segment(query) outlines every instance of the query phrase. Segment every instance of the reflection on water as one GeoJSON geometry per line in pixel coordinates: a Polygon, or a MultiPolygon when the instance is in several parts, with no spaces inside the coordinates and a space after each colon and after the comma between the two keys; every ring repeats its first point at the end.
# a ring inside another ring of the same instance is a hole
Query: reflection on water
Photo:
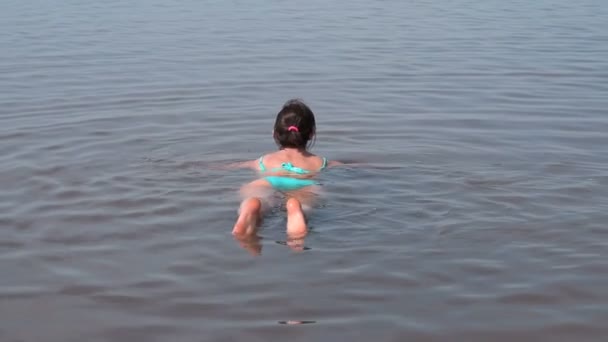
{"type": "Polygon", "coordinates": [[[317,0],[305,2],[183,1],[151,2],[89,1],[6,1],[0,14],[0,271],[0,341],[180,341],[277,340],[310,341],[429,340],[496,341],[507,340],[598,341],[607,336],[608,212],[608,115],[608,45],[604,37],[608,7],[599,1],[352,1],[347,5],[317,0]],[[285,99],[301,97],[316,111],[318,135],[313,151],[331,159],[355,161],[362,165],[327,171],[321,176],[325,195],[309,216],[310,232],[303,241],[286,238],[283,207],[270,212],[256,238],[241,241],[230,236],[239,203],[238,189],[254,175],[215,167],[236,160],[251,160],[275,148],[271,135],[274,116],[285,99]]]}

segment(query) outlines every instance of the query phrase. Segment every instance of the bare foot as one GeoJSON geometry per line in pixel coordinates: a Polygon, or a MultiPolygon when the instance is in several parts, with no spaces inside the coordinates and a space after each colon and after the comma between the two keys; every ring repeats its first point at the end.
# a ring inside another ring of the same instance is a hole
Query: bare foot
{"type": "Polygon", "coordinates": [[[293,198],[289,198],[286,204],[287,212],[287,233],[290,238],[301,238],[307,234],[307,229],[306,220],[302,208],[301,203],[297,199],[293,198]]]}
{"type": "Polygon", "coordinates": [[[242,236],[246,235],[248,236],[253,235],[257,232],[258,224],[260,223],[261,201],[257,198],[249,198],[242,202],[238,219],[237,220],[232,231],[233,236],[234,235],[242,236]]]}

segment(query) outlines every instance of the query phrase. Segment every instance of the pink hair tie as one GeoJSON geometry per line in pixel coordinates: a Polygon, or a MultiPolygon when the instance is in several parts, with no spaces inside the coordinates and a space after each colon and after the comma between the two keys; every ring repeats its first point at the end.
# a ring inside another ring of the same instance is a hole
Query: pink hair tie
{"type": "Polygon", "coordinates": [[[289,126],[288,129],[288,131],[292,131],[299,132],[299,130],[297,126],[289,126]]]}

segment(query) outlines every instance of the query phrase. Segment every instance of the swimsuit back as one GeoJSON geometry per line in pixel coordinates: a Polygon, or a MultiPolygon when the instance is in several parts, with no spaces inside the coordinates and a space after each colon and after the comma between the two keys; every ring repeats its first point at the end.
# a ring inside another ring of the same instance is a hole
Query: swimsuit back
{"type": "MultiPolygon", "coordinates": [[[[274,189],[281,191],[286,191],[295,190],[319,183],[314,180],[297,178],[286,176],[267,176],[265,178],[274,189]]],[[[311,171],[296,167],[289,163],[282,163],[280,167],[271,169],[272,172],[281,171],[285,171],[300,175],[309,174],[311,171]]],[[[263,157],[260,157],[258,162],[260,171],[265,172],[268,170],[263,163],[263,157]]],[[[327,159],[323,157],[323,164],[319,171],[321,171],[327,167],[327,159]]]]}

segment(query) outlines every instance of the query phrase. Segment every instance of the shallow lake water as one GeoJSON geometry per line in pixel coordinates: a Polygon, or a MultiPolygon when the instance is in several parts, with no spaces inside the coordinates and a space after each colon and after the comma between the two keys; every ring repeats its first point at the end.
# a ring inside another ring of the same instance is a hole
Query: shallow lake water
{"type": "Polygon", "coordinates": [[[608,5],[602,1],[380,1],[162,1],[5,1],[0,16],[0,341],[260,341],[600,341],[608,335],[608,109],[608,5]],[[286,242],[284,213],[278,207],[267,217],[257,240],[241,243],[230,235],[238,204],[237,188],[255,176],[250,171],[221,171],[215,166],[237,160],[253,159],[275,148],[271,135],[274,118],[284,100],[301,97],[316,113],[318,136],[312,151],[332,159],[356,161],[365,165],[328,170],[321,176],[326,194],[310,216],[311,231],[298,249],[286,242]]]}

